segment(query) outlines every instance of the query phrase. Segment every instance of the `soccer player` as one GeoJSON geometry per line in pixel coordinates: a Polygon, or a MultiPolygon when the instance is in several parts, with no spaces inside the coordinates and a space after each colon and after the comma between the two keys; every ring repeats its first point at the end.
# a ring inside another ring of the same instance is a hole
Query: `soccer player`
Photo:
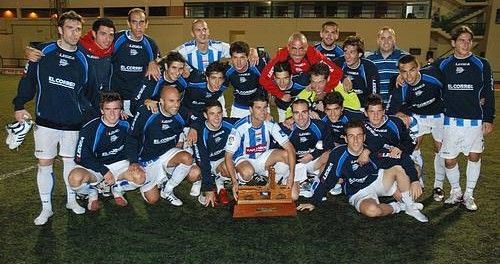
{"type": "Polygon", "coordinates": [[[306,179],[295,178],[295,149],[284,132],[280,128],[278,124],[267,120],[268,112],[268,103],[266,99],[260,96],[255,97],[250,107],[250,115],[241,119],[236,123],[229,136],[225,148],[225,163],[232,182],[233,197],[238,200],[238,188],[240,182],[249,182],[253,177],[254,173],[260,176],[267,176],[267,170],[270,166],[274,166],[276,173],[276,181],[284,183],[292,192],[292,199],[297,200],[299,192],[299,187],[298,183],[306,179]],[[272,140],[271,137],[284,149],[271,149],[270,146],[272,140]]]}
{"type": "Polygon", "coordinates": [[[180,94],[177,88],[172,86],[167,86],[162,88],[158,107],[159,111],[155,113],[150,112],[145,105],[141,106],[134,117],[126,146],[127,156],[132,168],[139,170],[143,167],[146,173],[146,180],[144,184],[140,189],[144,199],[151,204],[156,203],[160,197],[168,200],[173,206],[180,206],[184,203],[174,195],[173,189],[177,186],[187,177],[188,181],[193,182],[200,180],[200,169],[194,165],[192,155],[187,151],[181,148],[183,143],[179,139],[183,130],[188,124],[187,117],[179,115],[180,101],[180,94]],[[162,185],[161,194],[158,187],[162,185]]]}
{"type": "Polygon", "coordinates": [[[445,160],[446,174],[452,188],[449,198],[444,203],[453,204],[462,201],[468,210],[478,210],[473,197],[473,192],[480,174],[481,160],[481,154],[483,150],[483,137],[492,132],[494,127],[493,122],[495,115],[495,99],[493,89],[493,79],[490,65],[486,59],[474,55],[471,51],[473,44],[473,32],[466,26],[460,26],[453,30],[451,44],[454,49],[454,53],[448,57],[437,60],[433,65],[440,70],[444,80],[444,91],[443,95],[444,107],[444,131],[441,155],[445,160]],[[462,192],[459,182],[460,173],[456,159],[461,152],[468,157],[466,173],[467,180],[465,192],[462,199],[462,192]]]}
{"type": "MultiPolygon", "coordinates": [[[[108,18],[102,17],[94,21],[92,25],[92,29],[88,31],[88,33],[79,40],[78,45],[79,49],[86,55],[89,66],[89,76],[93,76],[92,81],[89,85],[90,89],[87,91],[87,95],[93,107],[93,113],[89,115],[100,116],[99,100],[101,91],[102,92],[110,91],[111,67],[111,57],[113,49],[113,44],[115,29],[114,22],[108,18]]],[[[35,48],[27,47],[25,51],[27,59],[33,62],[38,62],[45,54],[41,51],[35,48]]]]}
{"type": "MultiPolygon", "coordinates": [[[[346,143],[345,138],[345,126],[348,122],[355,121],[361,121],[365,119],[362,112],[343,107],[344,99],[341,93],[337,91],[334,91],[326,94],[323,100],[323,105],[325,116],[321,120],[326,126],[330,130],[329,134],[331,135],[334,146],[342,145],[346,143]]],[[[338,183],[329,191],[333,195],[339,195],[342,191],[340,183],[338,183]]],[[[316,186],[312,187],[315,188],[316,186]]]]}
{"type": "Polygon", "coordinates": [[[292,79],[291,69],[289,63],[285,61],[277,63],[274,68],[274,82],[285,95],[281,98],[275,97],[275,102],[278,112],[279,122],[285,121],[286,117],[286,113],[287,109],[295,99],[298,94],[305,89],[308,84],[309,80],[309,76],[305,74],[301,74],[292,79]]]}
{"type": "Polygon", "coordinates": [[[207,22],[201,19],[197,19],[192,22],[192,30],[191,34],[194,39],[184,43],[176,48],[175,51],[178,51],[186,60],[189,66],[193,67],[203,73],[210,63],[221,60],[223,58],[230,58],[230,45],[224,42],[210,39],[210,33],[207,22]]]}
{"type": "MultiPolygon", "coordinates": [[[[323,63],[318,63],[311,66],[309,73],[309,84],[295,97],[298,99],[303,99],[307,101],[313,114],[323,111],[323,107],[322,100],[325,94],[325,88],[329,74],[329,69],[327,65],[323,63]]],[[[286,116],[287,118],[292,116],[292,111],[290,107],[287,108],[286,116]]]]}
{"type": "Polygon", "coordinates": [[[396,47],[396,34],[393,28],[385,26],[380,29],[377,35],[377,39],[378,49],[371,54],[367,54],[366,58],[372,61],[377,66],[380,79],[380,94],[382,97],[384,103],[387,103],[389,99],[389,89],[398,74],[398,60],[404,55],[408,53],[396,47]]]}
{"type": "Polygon", "coordinates": [[[327,127],[331,129],[331,133],[335,146],[345,144],[345,133],[344,128],[347,123],[351,121],[361,121],[365,119],[362,112],[349,109],[350,108],[344,108],[343,105],[344,99],[340,93],[336,91],[334,91],[326,94],[323,100],[324,110],[325,116],[321,119],[327,127]]]}
{"type": "Polygon", "coordinates": [[[297,179],[307,179],[308,175],[319,176],[320,171],[324,168],[330,151],[334,147],[333,138],[330,131],[322,121],[310,118],[309,102],[303,99],[297,99],[291,104],[293,124],[290,130],[281,124],[282,130],[287,134],[290,141],[294,147],[296,152],[296,158],[295,175],[297,179]]]}
{"type": "Polygon", "coordinates": [[[339,27],[337,23],[333,21],[327,21],[322,24],[322,28],[320,32],[321,42],[313,47],[319,51],[331,60],[344,55],[344,52],[342,48],[335,44],[339,37],[339,27]]]}
{"type": "Polygon", "coordinates": [[[88,83],[88,63],[84,54],[76,48],[82,32],[82,17],[73,11],[70,11],[62,14],[58,20],[57,27],[60,38],[56,41],[43,44],[38,48],[45,54],[37,63],[29,62],[26,67],[24,75],[19,83],[18,92],[13,101],[15,119],[19,122],[32,118],[30,113],[24,108],[25,104],[36,96],[36,120],[37,126],[35,130],[35,156],[38,160],[37,184],[42,204],[42,210],[40,214],[34,221],[35,225],[44,225],[53,214],[51,198],[54,185],[53,170],[53,162],[59,146],[59,153],[63,161],[63,178],[66,184],[67,196],[66,208],[70,209],[77,214],[83,214],[86,210],[76,202],[75,193],[70,187],[68,180],[69,173],[75,164],[73,159],[78,138],[78,133],[84,121],[84,110],[89,108],[90,104],[84,96],[88,83]]]}
{"type": "Polygon", "coordinates": [[[226,80],[232,85],[234,89],[233,93],[234,99],[231,109],[230,117],[238,118],[242,118],[249,115],[249,105],[253,98],[258,95],[267,95],[259,83],[259,79],[262,70],[265,65],[265,61],[260,58],[258,64],[253,66],[250,63],[248,58],[249,56],[250,49],[247,43],[240,41],[238,41],[231,44],[230,48],[231,60],[231,67],[226,72],[226,80]]]}
{"type": "Polygon", "coordinates": [[[188,82],[182,75],[185,68],[185,61],[180,53],[171,51],[165,57],[160,60],[159,64],[163,66],[161,77],[157,80],[146,77],[143,78],[141,87],[140,89],[134,98],[132,104],[134,112],[140,105],[145,104],[149,110],[155,113],[159,110],[157,107],[161,92],[161,88],[165,86],[176,86],[182,95],[187,87],[188,82]]]}
{"type": "Polygon", "coordinates": [[[102,116],[91,121],[84,125],[80,131],[75,160],[77,166],[70,172],[69,179],[70,186],[77,194],[84,195],[88,195],[88,202],[87,209],[91,211],[96,211],[99,209],[98,194],[98,190],[91,185],[102,181],[111,188],[116,204],[120,206],[126,206],[128,203],[124,197],[122,192],[136,189],[144,183],[145,175],[143,170],[133,170],[129,169],[129,163],[124,149],[129,127],[129,123],[123,120],[120,120],[122,108],[122,101],[119,93],[102,93],[102,97],[100,101],[101,112],[102,116]]]}
{"type": "Polygon", "coordinates": [[[376,158],[380,168],[386,169],[397,165],[402,167],[410,179],[410,191],[415,201],[422,193],[422,188],[420,184],[418,174],[413,161],[410,156],[415,148],[414,143],[405,124],[397,117],[386,115],[382,100],[380,96],[376,94],[372,94],[367,97],[365,112],[367,119],[364,123],[366,132],[366,147],[361,162],[363,163],[368,161],[368,155],[372,154],[376,158]]]}
{"type": "Polygon", "coordinates": [[[130,109],[130,102],[137,93],[143,78],[150,62],[154,61],[159,55],[158,47],[154,41],[148,36],[144,34],[148,26],[148,20],[145,11],[139,8],[133,8],[128,13],[128,18],[127,23],[129,30],[122,31],[117,34],[114,46],[112,61],[112,68],[111,89],[119,93],[122,97],[124,101],[124,111],[127,115],[132,116],[130,109]]]}
{"type": "Polygon", "coordinates": [[[379,74],[377,68],[374,63],[364,58],[362,58],[364,53],[364,42],[359,36],[349,36],[343,43],[344,56],[335,59],[334,62],[342,68],[346,80],[343,83],[347,91],[352,91],[356,93],[362,106],[365,105],[366,97],[370,94],[375,93],[379,93],[379,74]],[[348,86],[346,82],[350,84],[348,86]]]}
{"type": "Polygon", "coordinates": [[[188,82],[181,106],[190,115],[192,120],[203,117],[203,109],[206,103],[211,100],[219,100],[223,107],[223,111],[225,115],[225,100],[223,94],[228,85],[225,78],[226,66],[220,62],[215,61],[209,65],[204,73],[207,81],[199,82],[188,82]]]}
{"type": "Polygon", "coordinates": [[[198,135],[196,143],[194,145],[195,153],[195,157],[201,169],[202,177],[202,181],[201,190],[204,194],[199,196],[199,202],[206,206],[215,207],[217,195],[220,202],[224,204],[229,204],[227,192],[224,188],[224,178],[230,178],[224,162],[225,151],[224,150],[228,137],[232,130],[235,119],[230,120],[222,117],[222,106],[218,100],[208,101],[203,110],[204,120],[199,122],[203,123],[197,127],[198,135]]]}
{"type": "Polygon", "coordinates": [[[364,142],[366,137],[363,123],[359,122],[349,122],[346,127],[346,139],[347,145],[342,145],[332,150],[330,154],[326,168],[322,173],[320,177],[321,181],[315,191],[310,203],[301,204],[296,208],[301,211],[307,210],[311,211],[321,204],[322,199],[325,195],[327,191],[331,189],[340,178],[344,179],[344,191],[349,199],[349,203],[356,208],[357,211],[366,216],[371,217],[379,217],[399,213],[402,209],[407,214],[422,222],[428,222],[428,218],[419,211],[424,207],[421,204],[415,203],[410,193],[410,184],[409,179],[404,170],[399,165],[384,169],[378,168],[376,160],[370,159],[368,163],[363,164],[358,162],[359,156],[363,153],[364,147],[364,142]],[[378,199],[379,196],[391,196],[398,192],[401,194],[401,198],[402,202],[380,203],[378,199]]]}
{"type": "Polygon", "coordinates": [[[424,134],[432,134],[434,141],[434,166],[435,176],[433,194],[435,201],[441,201],[444,197],[443,184],[445,177],[444,159],[440,157],[439,153],[443,137],[444,122],[442,94],[443,86],[440,76],[433,67],[428,67],[421,69],[417,59],[411,55],[405,55],[398,61],[399,73],[404,82],[401,88],[394,89],[390,97],[387,109],[388,114],[394,114],[403,108],[403,112],[408,112],[415,119],[418,125],[418,131],[416,135],[417,144],[412,155],[415,161],[416,159],[421,167],[423,162],[420,150],[424,134]]]}
{"type": "Polygon", "coordinates": [[[337,86],[342,76],[342,72],[341,69],[326,57],[313,47],[308,45],[306,37],[301,33],[296,32],[292,34],[289,38],[287,47],[280,50],[278,52],[275,56],[264,68],[259,81],[262,86],[266,90],[272,95],[284,101],[287,101],[286,95],[276,84],[273,79],[274,67],[277,63],[287,61],[290,65],[292,71],[292,75],[297,75],[301,73],[308,73],[312,65],[322,62],[329,66],[330,74],[328,79],[325,92],[329,92],[337,86]]]}

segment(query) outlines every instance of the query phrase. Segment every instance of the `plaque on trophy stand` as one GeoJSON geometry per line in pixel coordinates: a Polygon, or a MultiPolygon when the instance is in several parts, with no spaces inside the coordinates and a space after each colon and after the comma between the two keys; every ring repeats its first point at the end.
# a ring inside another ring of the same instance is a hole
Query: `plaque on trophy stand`
{"type": "Polygon", "coordinates": [[[238,190],[238,201],[234,207],[233,218],[271,217],[282,216],[296,216],[296,207],[291,195],[291,189],[280,185],[276,184],[274,167],[271,166],[268,170],[269,175],[267,184],[264,186],[240,186],[238,190]]]}

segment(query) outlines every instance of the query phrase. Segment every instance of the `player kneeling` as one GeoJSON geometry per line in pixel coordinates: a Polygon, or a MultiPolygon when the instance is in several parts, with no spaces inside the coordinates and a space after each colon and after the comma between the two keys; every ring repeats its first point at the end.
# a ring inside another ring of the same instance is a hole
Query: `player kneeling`
{"type": "Polygon", "coordinates": [[[186,177],[188,181],[193,182],[200,180],[200,170],[197,165],[193,165],[193,159],[192,154],[182,148],[183,143],[180,139],[184,129],[188,124],[188,120],[187,115],[179,113],[180,103],[180,94],[177,88],[170,86],[165,86],[161,89],[160,100],[157,106],[159,112],[153,113],[144,105],[140,106],[134,116],[126,146],[128,159],[137,169],[144,168],[146,175],[146,179],[144,184],[141,188],[141,192],[146,202],[153,204],[157,202],[161,196],[175,206],[181,206],[184,202],[175,196],[174,190],[186,177]]]}
{"type": "Polygon", "coordinates": [[[322,173],[320,177],[320,182],[314,193],[312,200],[312,204],[300,204],[296,209],[301,211],[306,210],[312,210],[320,204],[327,191],[331,189],[337,182],[339,178],[344,178],[343,188],[346,195],[349,199],[349,203],[356,208],[357,211],[369,217],[379,217],[397,213],[403,210],[409,215],[421,222],[428,222],[427,217],[420,212],[423,206],[414,202],[410,194],[410,180],[401,166],[396,166],[386,169],[379,169],[372,159],[364,165],[358,164],[358,159],[364,148],[365,134],[362,122],[351,122],[346,125],[346,137],[347,145],[342,145],[332,150],[326,168],[322,173]],[[389,204],[379,203],[378,196],[391,196],[398,192],[401,192],[401,198],[402,202],[393,202],[389,204]]]}
{"type": "Polygon", "coordinates": [[[144,171],[129,165],[124,148],[127,136],[129,125],[126,121],[120,120],[122,109],[122,101],[119,93],[103,93],[101,99],[100,107],[102,116],[89,122],[81,129],[77,148],[75,161],[78,165],[70,172],[69,179],[70,187],[78,193],[76,194],[88,196],[88,210],[95,211],[99,210],[98,193],[98,186],[110,186],[115,200],[116,204],[120,206],[127,206],[127,200],[122,196],[125,191],[133,190],[139,187],[144,183],[145,177],[144,171]]]}

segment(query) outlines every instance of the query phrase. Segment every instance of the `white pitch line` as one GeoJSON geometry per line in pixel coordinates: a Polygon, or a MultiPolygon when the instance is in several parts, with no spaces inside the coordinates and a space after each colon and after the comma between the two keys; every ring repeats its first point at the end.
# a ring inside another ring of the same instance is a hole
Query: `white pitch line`
{"type": "Polygon", "coordinates": [[[33,165],[29,167],[27,167],[23,169],[8,173],[0,175],[0,181],[11,177],[14,176],[21,175],[19,174],[25,173],[32,170],[37,168],[37,166],[33,165]]]}

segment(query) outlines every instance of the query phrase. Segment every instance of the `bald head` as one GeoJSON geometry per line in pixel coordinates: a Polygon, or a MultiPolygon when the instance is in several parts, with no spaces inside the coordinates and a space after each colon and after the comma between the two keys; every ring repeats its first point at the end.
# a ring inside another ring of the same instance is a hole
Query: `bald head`
{"type": "Polygon", "coordinates": [[[288,41],[288,45],[289,44],[295,41],[299,41],[303,43],[307,43],[307,39],[305,35],[300,32],[295,32],[289,37],[288,41]]]}
{"type": "Polygon", "coordinates": [[[307,38],[302,33],[298,32],[292,34],[289,38],[288,47],[289,55],[295,63],[300,63],[304,58],[306,54],[308,47],[307,38]]]}
{"type": "Polygon", "coordinates": [[[180,105],[180,94],[177,88],[169,85],[162,88],[160,101],[161,107],[163,114],[172,116],[178,113],[180,105]]]}
{"type": "Polygon", "coordinates": [[[177,88],[175,86],[169,85],[164,85],[161,91],[160,97],[163,98],[166,96],[173,94],[179,96],[179,92],[177,88]]]}

